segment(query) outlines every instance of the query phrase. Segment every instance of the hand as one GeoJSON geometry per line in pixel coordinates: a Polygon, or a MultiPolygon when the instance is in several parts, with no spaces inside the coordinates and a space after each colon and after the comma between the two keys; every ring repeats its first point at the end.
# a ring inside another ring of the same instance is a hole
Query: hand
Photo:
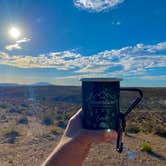
{"type": "Polygon", "coordinates": [[[60,142],[54,150],[43,164],[42,166],[51,166],[56,165],[60,166],[69,165],[74,165],[81,166],[83,161],[87,155],[89,151],[90,147],[92,143],[103,142],[114,142],[117,138],[117,133],[114,131],[107,132],[106,130],[87,130],[83,128],[82,123],[82,110],[80,109],[69,121],[69,122],[62,137],[60,142]],[[73,158],[74,155],[74,160],[73,158]]]}
{"type": "Polygon", "coordinates": [[[82,123],[82,111],[81,109],[70,119],[66,128],[63,136],[62,139],[65,138],[75,139],[79,141],[85,145],[86,145],[99,142],[105,142],[114,143],[116,141],[117,137],[117,133],[113,130],[109,131],[109,132],[105,130],[88,130],[83,128],[82,123]]]}

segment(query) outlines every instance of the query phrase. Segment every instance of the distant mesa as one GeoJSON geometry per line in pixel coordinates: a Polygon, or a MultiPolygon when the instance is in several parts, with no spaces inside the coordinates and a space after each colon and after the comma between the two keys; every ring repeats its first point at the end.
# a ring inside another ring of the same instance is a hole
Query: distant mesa
{"type": "Polygon", "coordinates": [[[55,85],[47,82],[38,82],[30,85],[33,86],[52,86],[55,85]]]}
{"type": "Polygon", "coordinates": [[[0,83],[0,87],[4,87],[9,86],[7,87],[19,86],[19,84],[11,83],[0,83]]]}

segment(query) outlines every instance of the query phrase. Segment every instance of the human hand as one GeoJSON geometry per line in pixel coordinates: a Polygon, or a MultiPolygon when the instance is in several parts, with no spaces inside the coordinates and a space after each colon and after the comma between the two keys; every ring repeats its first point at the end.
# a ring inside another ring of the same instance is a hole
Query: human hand
{"type": "Polygon", "coordinates": [[[83,128],[82,123],[82,110],[80,109],[69,121],[69,122],[62,137],[60,142],[54,150],[43,164],[42,166],[49,166],[56,165],[60,166],[69,165],[74,165],[81,166],[83,161],[87,155],[89,150],[92,143],[103,142],[114,142],[117,138],[117,133],[114,131],[107,132],[106,130],[88,130],[83,128]],[[74,160],[73,158],[74,155],[74,160]]]}
{"type": "Polygon", "coordinates": [[[83,128],[82,123],[82,110],[80,109],[69,121],[64,133],[63,137],[61,138],[67,138],[77,140],[85,145],[100,142],[105,142],[114,143],[116,141],[117,137],[117,135],[116,131],[112,130],[111,131],[103,130],[88,130],[83,128]]]}

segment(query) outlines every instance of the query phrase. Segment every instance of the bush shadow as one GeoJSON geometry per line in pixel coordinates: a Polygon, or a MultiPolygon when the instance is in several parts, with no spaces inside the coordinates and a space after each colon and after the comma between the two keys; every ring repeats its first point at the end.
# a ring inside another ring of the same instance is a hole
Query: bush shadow
{"type": "Polygon", "coordinates": [[[160,160],[166,161],[166,157],[157,153],[153,151],[151,152],[148,153],[148,154],[153,157],[158,158],[160,160]]]}

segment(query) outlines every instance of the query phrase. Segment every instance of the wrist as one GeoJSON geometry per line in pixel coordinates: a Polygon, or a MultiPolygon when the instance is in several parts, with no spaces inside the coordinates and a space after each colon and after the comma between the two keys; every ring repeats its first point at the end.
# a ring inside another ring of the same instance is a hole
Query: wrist
{"type": "Polygon", "coordinates": [[[88,136],[83,132],[81,132],[74,138],[77,143],[81,146],[83,147],[90,148],[90,147],[93,142],[89,137],[88,139],[88,136]]]}

